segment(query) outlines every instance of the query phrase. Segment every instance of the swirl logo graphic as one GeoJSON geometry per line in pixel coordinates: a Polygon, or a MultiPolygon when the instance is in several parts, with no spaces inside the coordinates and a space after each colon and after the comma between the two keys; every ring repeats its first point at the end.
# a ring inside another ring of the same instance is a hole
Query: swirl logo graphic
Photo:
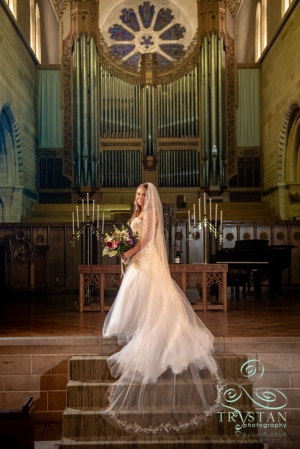
{"type": "MultiPolygon", "coordinates": [[[[232,417],[236,418],[241,421],[234,426],[238,433],[244,426],[247,419],[253,419],[254,412],[248,412],[244,418],[238,406],[239,406],[243,397],[245,403],[250,404],[262,409],[272,411],[278,411],[283,409],[287,404],[287,398],[283,392],[276,388],[262,387],[256,388],[254,392],[252,390],[252,384],[249,390],[249,384],[240,384],[237,382],[229,382],[221,386],[220,391],[222,397],[221,404],[227,409],[231,411],[232,417]]],[[[264,376],[264,366],[258,359],[250,359],[241,366],[240,371],[241,375],[251,381],[253,384],[264,376]]]]}

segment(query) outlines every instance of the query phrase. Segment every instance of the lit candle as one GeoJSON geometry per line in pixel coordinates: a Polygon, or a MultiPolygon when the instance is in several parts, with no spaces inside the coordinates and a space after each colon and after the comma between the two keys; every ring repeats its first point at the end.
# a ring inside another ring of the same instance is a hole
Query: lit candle
{"type": "Polygon", "coordinates": [[[206,195],[204,192],[203,196],[204,208],[204,215],[206,215],[206,195]]]}
{"type": "Polygon", "coordinates": [[[211,222],[212,218],[212,206],[211,197],[209,200],[209,219],[211,222]]]}
{"type": "Polygon", "coordinates": [[[194,227],[196,227],[196,206],[194,203],[193,208],[194,223],[194,227]]]}
{"type": "Polygon", "coordinates": [[[99,205],[97,205],[97,229],[99,229],[99,205]]]}
{"type": "Polygon", "coordinates": [[[223,213],[221,210],[220,215],[220,232],[222,232],[222,219],[223,213]]]}
{"type": "Polygon", "coordinates": [[[188,232],[190,232],[190,210],[188,210],[188,232]]]}
{"type": "Polygon", "coordinates": [[[79,210],[78,206],[76,206],[76,210],[77,222],[77,229],[79,229],[79,210]]]}
{"type": "Polygon", "coordinates": [[[95,205],[95,200],[93,200],[92,207],[92,220],[94,223],[94,219],[95,205]]]}
{"type": "Polygon", "coordinates": [[[75,234],[74,218],[74,212],[72,212],[72,221],[73,235],[75,234]]]}
{"type": "Polygon", "coordinates": [[[84,222],[84,201],[82,198],[82,222],[84,222]]]}
{"type": "Polygon", "coordinates": [[[104,213],[103,211],[102,218],[102,236],[104,233],[104,213]]]}
{"type": "Polygon", "coordinates": [[[217,206],[219,205],[215,204],[215,227],[217,227],[217,206]]]}
{"type": "Polygon", "coordinates": [[[199,201],[199,223],[201,220],[201,200],[200,197],[198,203],[199,201]]]}
{"type": "Polygon", "coordinates": [[[87,216],[89,216],[89,193],[87,193],[87,216]]]}

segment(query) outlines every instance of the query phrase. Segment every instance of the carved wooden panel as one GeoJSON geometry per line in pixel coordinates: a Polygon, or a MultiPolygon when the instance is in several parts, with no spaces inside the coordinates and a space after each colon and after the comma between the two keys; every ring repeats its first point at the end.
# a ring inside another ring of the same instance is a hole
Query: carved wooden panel
{"type": "Polygon", "coordinates": [[[241,225],[239,228],[238,239],[241,240],[252,240],[255,238],[254,233],[254,226],[252,225],[241,225]]]}
{"type": "Polygon", "coordinates": [[[223,228],[223,248],[229,248],[227,249],[234,248],[235,244],[235,242],[238,238],[237,233],[237,226],[233,226],[225,225],[223,228]]]}
{"type": "Polygon", "coordinates": [[[50,246],[49,255],[49,279],[50,285],[56,288],[61,288],[65,286],[65,227],[61,226],[51,227],[49,231],[49,248],[50,246]]]}
{"type": "Polygon", "coordinates": [[[261,240],[267,240],[269,241],[269,245],[271,245],[272,240],[271,229],[270,225],[258,225],[256,229],[256,239],[261,240]]]}
{"type": "Polygon", "coordinates": [[[296,248],[292,249],[292,254],[291,275],[291,283],[295,285],[300,284],[300,225],[297,225],[293,226],[292,224],[290,231],[290,235],[291,239],[290,244],[295,245],[296,248]]]}

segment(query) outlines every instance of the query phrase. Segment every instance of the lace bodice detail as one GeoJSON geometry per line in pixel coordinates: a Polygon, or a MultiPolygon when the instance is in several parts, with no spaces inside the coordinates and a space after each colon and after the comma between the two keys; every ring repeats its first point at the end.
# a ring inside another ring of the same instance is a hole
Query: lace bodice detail
{"type": "Polygon", "coordinates": [[[142,232],[143,220],[137,217],[135,217],[131,223],[131,229],[132,229],[134,233],[138,235],[138,239],[140,239],[142,236],[142,232]]]}
{"type": "MultiPolygon", "coordinates": [[[[145,249],[141,249],[143,250],[138,251],[131,259],[129,264],[134,266],[135,268],[139,269],[143,266],[143,262],[145,255],[145,249]]],[[[135,217],[131,223],[131,228],[133,232],[137,235],[139,241],[142,237],[143,220],[139,217],[135,217]]]]}

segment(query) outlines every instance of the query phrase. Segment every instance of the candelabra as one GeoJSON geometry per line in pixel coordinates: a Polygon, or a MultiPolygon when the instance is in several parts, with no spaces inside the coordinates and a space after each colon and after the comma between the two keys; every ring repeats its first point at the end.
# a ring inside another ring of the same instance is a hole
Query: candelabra
{"type": "MultiPolygon", "coordinates": [[[[87,194],[86,201],[86,210],[84,201],[82,198],[82,208],[81,212],[82,216],[81,224],[79,218],[79,206],[76,206],[76,230],[75,227],[75,215],[72,211],[72,236],[69,242],[75,247],[76,242],[81,241],[81,265],[90,265],[94,263],[99,263],[99,246],[96,247],[96,258],[94,257],[93,250],[93,240],[101,241],[101,237],[99,225],[99,205],[97,205],[97,218],[95,221],[95,201],[92,202],[92,217],[90,213],[89,194],[87,194]],[[92,239],[94,235],[96,239],[92,239]]],[[[94,303],[100,301],[97,287],[92,277],[85,286],[85,294],[86,304],[94,303]]],[[[104,233],[104,212],[102,218],[102,236],[104,233]]]]}
{"type": "MultiPolygon", "coordinates": [[[[80,207],[76,206],[76,216],[77,228],[75,231],[75,216],[73,211],[72,214],[72,236],[70,242],[74,247],[77,241],[81,239],[82,245],[82,264],[90,265],[93,259],[93,255],[92,251],[93,245],[92,246],[93,234],[96,238],[98,242],[101,238],[99,227],[99,204],[97,207],[97,219],[95,222],[95,202],[93,199],[92,208],[92,218],[90,215],[89,198],[89,194],[87,194],[86,207],[86,215],[85,212],[85,207],[84,200],[82,200],[82,222],[80,225],[79,216],[79,208],[80,207]]],[[[102,225],[102,235],[104,232],[104,214],[103,212],[102,225]]]]}
{"type": "Polygon", "coordinates": [[[206,215],[205,213],[203,219],[198,221],[198,223],[193,225],[192,228],[193,230],[191,232],[191,226],[189,223],[188,230],[188,240],[189,244],[192,240],[196,240],[200,239],[202,234],[203,240],[203,255],[204,263],[208,263],[208,255],[210,249],[210,254],[215,254],[217,243],[221,249],[223,241],[223,235],[221,225],[219,231],[218,231],[216,222],[215,224],[210,220],[207,219],[206,215]]]}

